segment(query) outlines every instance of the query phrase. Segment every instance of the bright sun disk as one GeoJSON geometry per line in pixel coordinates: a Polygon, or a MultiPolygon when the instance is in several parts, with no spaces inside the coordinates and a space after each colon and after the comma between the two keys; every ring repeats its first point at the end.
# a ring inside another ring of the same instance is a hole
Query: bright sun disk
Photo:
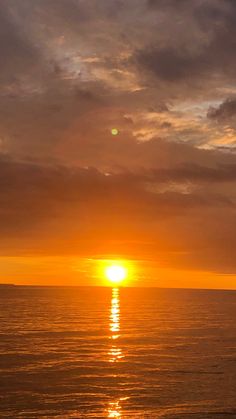
{"type": "Polygon", "coordinates": [[[122,282],[126,277],[127,275],[127,271],[125,267],[118,265],[114,265],[107,267],[105,271],[106,277],[112,282],[118,284],[122,282]]]}

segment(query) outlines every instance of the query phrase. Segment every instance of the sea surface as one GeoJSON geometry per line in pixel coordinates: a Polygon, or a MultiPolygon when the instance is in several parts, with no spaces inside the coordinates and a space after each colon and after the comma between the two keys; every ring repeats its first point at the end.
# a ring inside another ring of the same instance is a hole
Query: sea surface
{"type": "Polygon", "coordinates": [[[134,288],[33,287],[1,287],[0,292],[0,418],[123,418],[205,419],[236,418],[236,291],[218,291],[134,288]]]}

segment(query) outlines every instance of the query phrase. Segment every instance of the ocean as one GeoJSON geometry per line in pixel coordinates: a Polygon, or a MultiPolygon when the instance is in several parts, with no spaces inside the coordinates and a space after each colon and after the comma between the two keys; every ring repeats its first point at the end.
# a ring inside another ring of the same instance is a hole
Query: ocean
{"type": "Polygon", "coordinates": [[[61,287],[1,287],[0,292],[0,418],[105,418],[157,418],[174,419],[236,418],[236,291],[188,290],[145,288],[61,287]]]}

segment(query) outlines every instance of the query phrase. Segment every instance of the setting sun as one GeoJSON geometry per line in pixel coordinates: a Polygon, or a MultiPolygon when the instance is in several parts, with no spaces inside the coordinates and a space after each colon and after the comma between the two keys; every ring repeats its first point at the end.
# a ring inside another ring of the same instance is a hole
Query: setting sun
{"type": "Polygon", "coordinates": [[[112,265],[108,267],[107,267],[105,271],[105,274],[108,280],[114,283],[119,284],[126,278],[127,274],[127,269],[124,267],[120,265],[112,265]]]}

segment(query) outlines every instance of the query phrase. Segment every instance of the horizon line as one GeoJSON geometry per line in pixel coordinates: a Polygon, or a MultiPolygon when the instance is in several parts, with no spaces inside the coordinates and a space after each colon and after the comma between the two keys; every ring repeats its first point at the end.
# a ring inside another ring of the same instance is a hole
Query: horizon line
{"type": "Polygon", "coordinates": [[[182,287],[172,287],[150,286],[121,286],[99,285],[60,285],[62,284],[57,285],[49,284],[50,285],[34,284],[26,284],[4,283],[0,283],[0,287],[7,287],[5,288],[11,287],[15,288],[20,287],[24,287],[47,288],[106,288],[133,289],[149,289],[172,290],[180,290],[203,291],[232,291],[236,292],[236,288],[214,288],[182,287]]]}

